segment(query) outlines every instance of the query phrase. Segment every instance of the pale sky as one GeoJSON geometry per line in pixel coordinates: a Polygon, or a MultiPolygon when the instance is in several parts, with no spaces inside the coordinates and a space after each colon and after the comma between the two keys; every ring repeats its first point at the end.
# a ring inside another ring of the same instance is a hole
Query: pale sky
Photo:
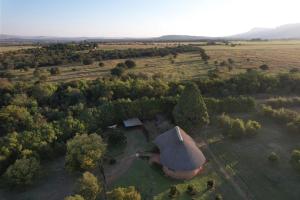
{"type": "Polygon", "coordinates": [[[285,24],[300,22],[300,0],[0,0],[0,33],[5,34],[29,36],[61,36],[76,37],[80,36],[95,37],[150,37],[173,34],[195,35],[202,36],[225,36],[247,31],[255,27],[274,27],[285,24]]]}

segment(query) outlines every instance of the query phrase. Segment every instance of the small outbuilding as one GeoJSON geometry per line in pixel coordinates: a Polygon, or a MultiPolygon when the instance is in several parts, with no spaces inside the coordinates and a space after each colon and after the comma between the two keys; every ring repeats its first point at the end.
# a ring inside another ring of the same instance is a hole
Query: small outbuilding
{"type": "Polygon", "coordinates": [[[140,119],[136,118],[132,118],[130,119],[124,120],[123,123],[126,129],[127,128],[131,128],[136,127],[143,126],[143,124],[140,119]]]}
{"type": "Polygon", "coordinates": [[[169,176],[173,178],[180,179],[191,179],[202,171],[203,167],[206,162],[206,158],[201,151],[197,146],[194,140],[183,130],[177,126],[173,128],[160,135],[154,140],[154,144],[158,147],[160,153],[153,154],[149,162],[154,162],[162,165],[164,173],[169,176]]]}

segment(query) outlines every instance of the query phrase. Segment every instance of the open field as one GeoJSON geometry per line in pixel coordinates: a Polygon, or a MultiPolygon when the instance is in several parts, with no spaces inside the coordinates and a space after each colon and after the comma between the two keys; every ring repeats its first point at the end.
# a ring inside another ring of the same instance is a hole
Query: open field
{"type": "MultiPolygon", "coordinates": [[[[224,78],[232,75],[244,72],[249,68],[257,69],[261,64],[266,64],[271,68],[264,73],[272,74],[276,74],[288,71],[295,68],[300,69],[300,41],[274,41],[270,42],[235,42],[240,45],[233,47],[226,45],[201,46],[211,58],[207,65],[203,62],[198,54],[194,53],[189,53],[179,54],[176,59],[170,56],[162,57],[138,58],[133,60],[138,64],[135,69],[126,70],[126,73],[133,73],[137,74],[142,73],[150,77],[158,73],[163,74],[164,79],[169,80],[190,80],[190,79],[207,77],[208,71],[217,67],[219,71],[219,76],[224,78]],[[215,64],[215,60],[219,63],[226,61],[230,58],[235,62],[231,64],[232,70],[229,70],[227,66],[220,66],[215,64]]],[[[52,67],[42,68],[47,76],[49,82],[59,82],[83,79],[93,79],[110,76],[110,71],[118,63],[125,60],[111,60],[103,61],[105,67],[99,67],[97,61],[91,65],[81,65],[63,66],[59,67],[61,72],[59,75],[51,76],[47,70],[52,67]]],[[[162,46],[175,44],[161,43],[163,44],[103,44],[101,48],[107,49],[130,48],[144,48],[153,46],[162,46]]],[[[10,74],[15,77],[14,80],[33,80],[33,68],[28,71],[10,70],[10,74]]]]}
{"type": "Polygon", "coordinates": [[[15,45],[17,46],[12,45],[6,46],[1,46],[0,44],[0,53],[11,51],[14,51],[24,49],[36,48],[38,46],[24,45],[15,45]]]}
{"type": "Polygon", "coordinates": [[[271,121],[251,115],[240,115],[236,117],[241,117],[245,119],[254,119],[260,122],[263,128],[261,129],[259,134],[253,138],[249,138],[238,140],[224,139],[218,129],[207,130],[206,132],[208,139],[212,141],[210,146],[216,156],[220,159],[227,170],[234,178],[237,183],[255,199],[298,199],[300,192],[298,188],[300,181],[300,174],[291,167],[289,161],[292,150],[299,147],[300,141],[300,136],[289,134],[287,130],[271,121]],[[270,163],[268,160],[268,156],[271,152],[275,152],[280,156],[278,164],[270,163]]]}

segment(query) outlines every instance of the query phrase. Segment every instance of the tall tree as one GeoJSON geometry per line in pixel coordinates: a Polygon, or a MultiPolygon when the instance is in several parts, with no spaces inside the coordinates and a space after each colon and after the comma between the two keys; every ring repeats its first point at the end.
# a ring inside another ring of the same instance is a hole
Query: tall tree
{"type": "Polygon", "coordinates": [[[67,146],[66,163],[66,167],[71,170],[92,170],[96,168],[99,164],[103,157],[106,147],[102,139],[99,135],[95,134],[86,135],[88,134],[83,134],[81,135],[77,135],[72,139],[67,142],[67,146]]]}
{"type": "Polygon", "coordinates": [[[209,117],[206,106],[199,89],[198,88],[195,84],[188,84],[185,88],[179,99],[178,103],[175,107],[173,111],[173,116],[177,124],[184,128],[189,129],[194,126],[198,126],[202,127],[207,124],[209,123],[209,117]]]}

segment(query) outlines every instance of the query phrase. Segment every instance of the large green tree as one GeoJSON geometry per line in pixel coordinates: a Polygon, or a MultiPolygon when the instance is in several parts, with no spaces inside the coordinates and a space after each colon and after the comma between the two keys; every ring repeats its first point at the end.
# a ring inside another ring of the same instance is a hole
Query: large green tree
{"type": "Polygon", "coordinates": [[[209,123],[209,117],[206,106],[199,89],[198,88],[195,84],[188,84],[185,88],[179,99],[178,103],[175,107],[173,111],[173,116],[177,124],[184,128],[189,129],[194,126],[198,126],[202,127],[207,124],[209,123]]]}
{"type": "Polygon", "coordinates": [[[83,134],[81,135],[77,135],[72,139],[67,142],[67,152],[65,160],[66,160],[66,167],[70,170],[91,170],[96,168],[100,162],[104,154],[106,147],[102,139],[99,135],[95,134],[83,134]]]}
{"type": "Polygon", "coordinates": [[[19,159],[7,169],[4,175],[4,176],[8,182],[12,185],[28,185],[33,183],[34,178],[38,175],[40,167],[40,164],[38,160],[34,158],[21,158],[23,159],[19,159]]]}

